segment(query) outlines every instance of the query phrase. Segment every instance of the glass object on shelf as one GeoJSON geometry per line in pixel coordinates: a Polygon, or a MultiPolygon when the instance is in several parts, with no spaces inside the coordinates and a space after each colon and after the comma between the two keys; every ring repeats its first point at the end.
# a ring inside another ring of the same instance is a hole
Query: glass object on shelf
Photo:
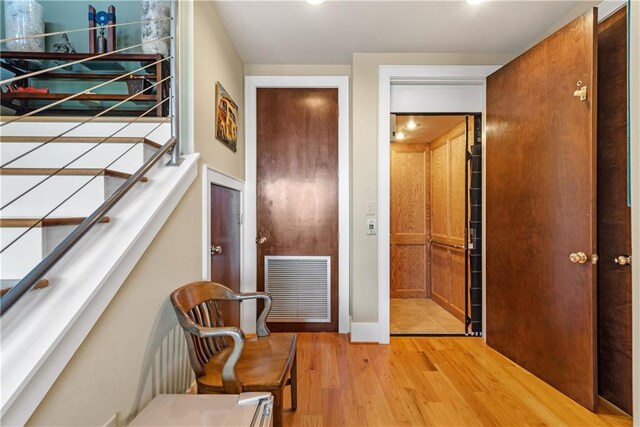
{"type": "Polygon", "coordinates": [[[170,20],[156,21],[170,16],[170,9],[168,1],[156,0],[141,0],[141,21],[143,21],[141,25],[142,44],[142,51],[147,54],[162,54],[165,58],[169,56],[169,39],[161,40],[156,40],[169,36],[170,32],[170,20]]]}
{"type": "MultiPolygon", "coordinates": [[[[42,34],[44,33],[44,14],[43,7],[36,0],[5,0],[4,21],[5,37],[11,39],[11,38],[26,37],[42,34]]],[[[44,38],[23,38],[17,40],[7,41],[6,46],[7,50],[16,51],[44,52],[45,48],[44,42],[44,38]]]]}

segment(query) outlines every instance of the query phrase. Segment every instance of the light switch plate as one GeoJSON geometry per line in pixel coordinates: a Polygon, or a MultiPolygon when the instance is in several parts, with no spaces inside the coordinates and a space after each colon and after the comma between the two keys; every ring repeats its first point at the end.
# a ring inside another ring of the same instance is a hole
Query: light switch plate
{"type": "Polygon", "coordinates": [[[367,201],[366,204],[366,215],[375,215],[376,213],[376,206],[375,201],[367,201]]]}

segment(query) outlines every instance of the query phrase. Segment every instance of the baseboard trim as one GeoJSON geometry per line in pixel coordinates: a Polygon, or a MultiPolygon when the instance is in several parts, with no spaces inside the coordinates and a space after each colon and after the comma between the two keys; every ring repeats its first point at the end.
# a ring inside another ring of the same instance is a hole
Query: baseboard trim
{"type": "Polygon", "coordinates": [[[379,324],[376,322],[354,322],[350,317],[350,343],[362,343],[366,342],[373,343],[379,343],[379,324]]]}

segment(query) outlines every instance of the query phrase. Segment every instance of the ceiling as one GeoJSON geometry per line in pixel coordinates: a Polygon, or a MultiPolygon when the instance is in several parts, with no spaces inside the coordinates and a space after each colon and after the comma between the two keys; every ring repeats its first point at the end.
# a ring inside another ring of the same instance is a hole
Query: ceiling
{"type": "Polygon", "coordinates": [[[246,64],[350,64],[354,53],[413,53],[417,52],[484,53],[519,53],[545,34],[561,19],[570,13],[577,15],[594,5],[592,1],[554,1],[491,0],[475,6],[460,0],[440,1],[357,1],[329,0],[320,5],[310,5],[301,0],[293,1],[228,1],[212,1],[241,57],[246,64]]]}
{"type": "Polygon", "coordinates": [[[396,134],[401,131],[406,137],[400,140],[394,141],[397,143],[430,143],[438,137],[442,135],[457,125],[464,121],[465,116],[414,116],[396,115],[396,134]],[[408,129],[406,124],[413,121],[418,126],[414,129],[408,129]]]}

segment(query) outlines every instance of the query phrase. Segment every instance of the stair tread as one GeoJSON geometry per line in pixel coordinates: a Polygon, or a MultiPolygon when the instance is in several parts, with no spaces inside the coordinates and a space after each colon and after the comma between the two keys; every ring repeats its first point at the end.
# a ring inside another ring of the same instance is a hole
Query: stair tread
{"type": "MultiPolygon", "coordinates": [[[[102,175],[124,179],[128,179],[132,174],[109,169],[89,168],[65,168],[60,170],[59,168],[12,168],[8,167],[0,169],[0,175],[15,176],[52,175],[54,174],[62,176],[91,176],[102,175]]],[[[141,177],[140,182],[148,182],[148,177],[141,177]]]]}
{"type": "Polygon", "coordinates": [[[100,137],[59,137],[52,141],[53,136],[36,137],[24,136],[14,136],[0,135],[0,143],[45,143],[49,142],[54,143],[127,143],[129,144],[141,142],[155,148],[161,148],[162,145],[145,137],[142,142],[140,137],[112,137],[108,138],[100,137]]]}
{"type": "MultiPolygon", "coordinates": [[[[83,217],[64,217],[62,218],[45,218],[39,224],[40,218],[0,218],[0,227],[15,228],[28,228],[34,226],[39,227],[56,226],[75,225],[79,224],[87,218],[83,217]]],[[[104,217],[98,223],[106,223],[110,222],[110,217],[104,217]]]]}
{"type": "MultiPolygon", "coordinates": [[[[0,282],[0,287],[3,287],[0,290],[0,296],[4,296],[8,291],[20,281],[19,279],[14,279],[10,280],[6,279],[2,279],[0,282]],[[12,282],[8,284],[7,282],[12,282]]],[[[50,283],[48,279],[40,279],[36,284],[33,289],[41,289],[47,287],[50,283]]]]}

